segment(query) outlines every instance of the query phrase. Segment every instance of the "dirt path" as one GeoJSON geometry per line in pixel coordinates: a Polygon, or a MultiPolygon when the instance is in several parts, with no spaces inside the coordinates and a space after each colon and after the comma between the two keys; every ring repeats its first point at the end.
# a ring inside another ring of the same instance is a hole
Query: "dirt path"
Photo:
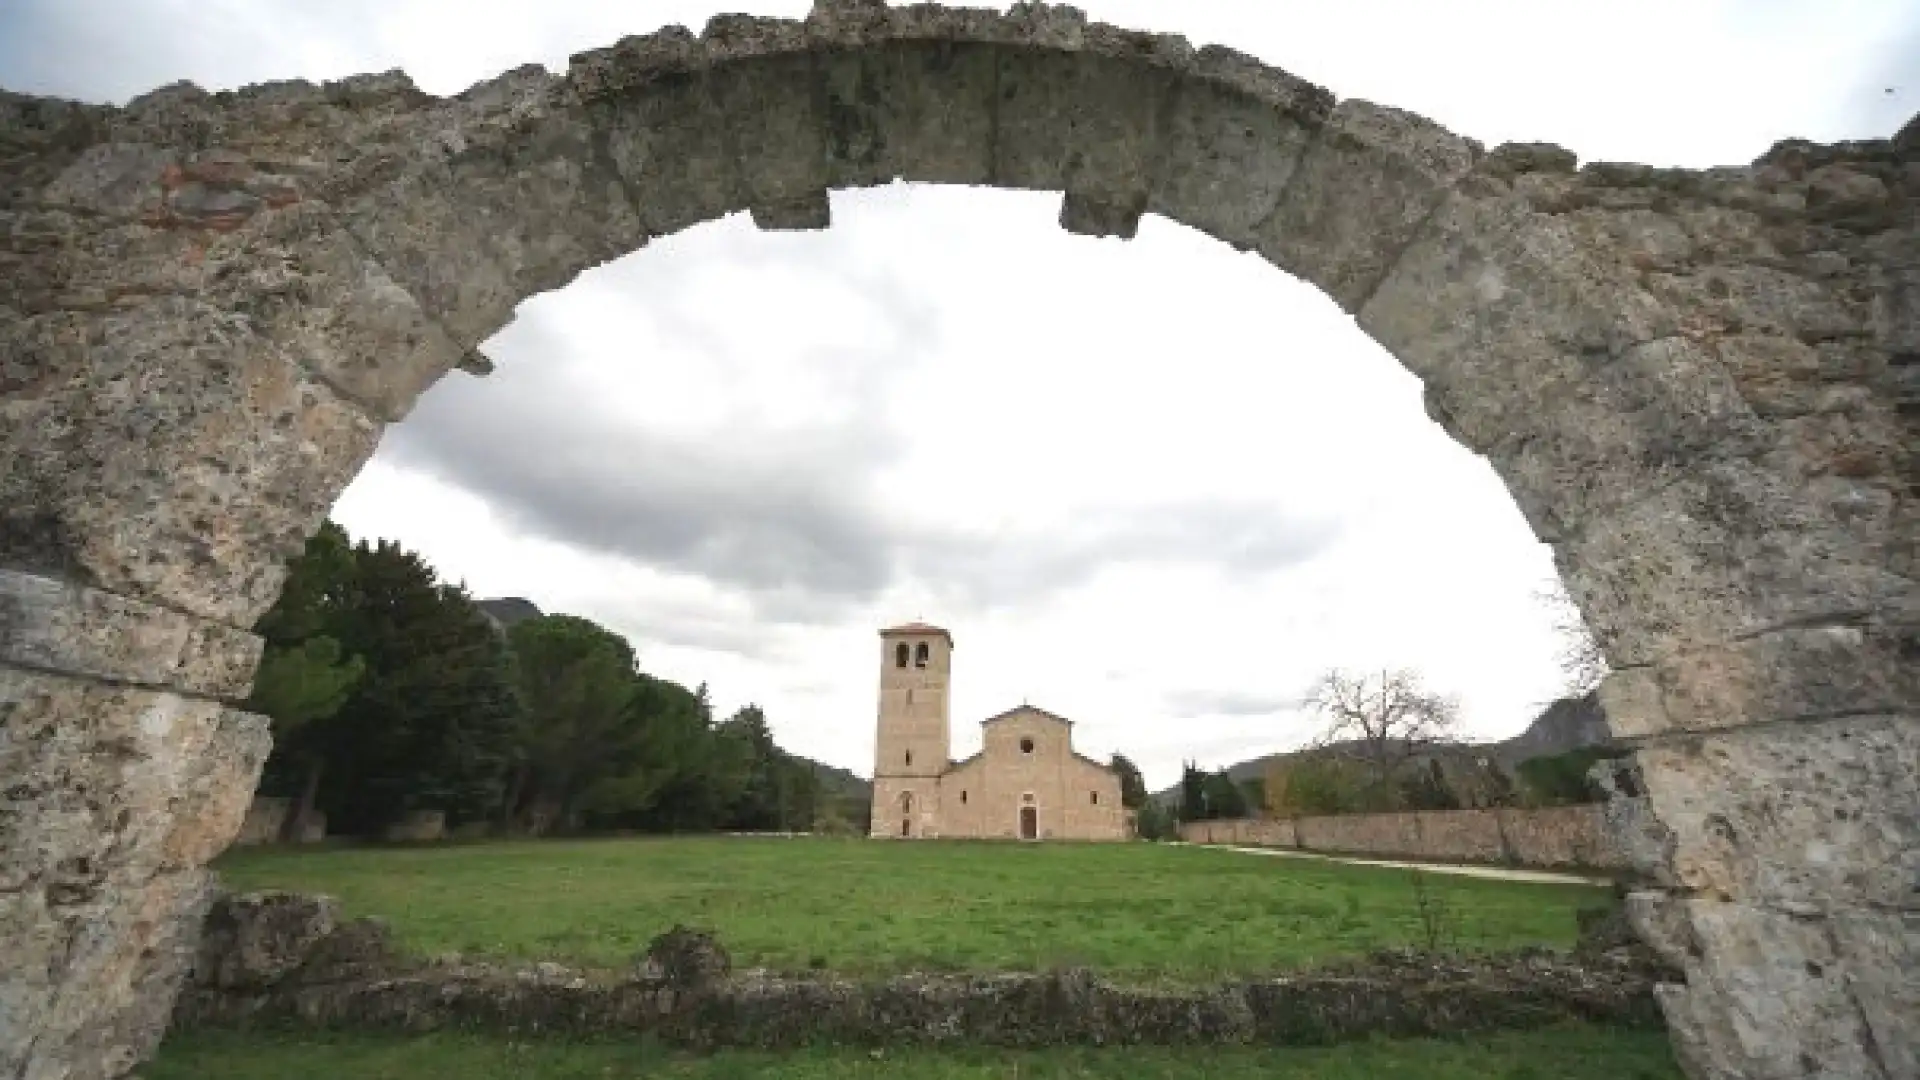
{"type": "Polygon", "coordinates": [[[1249,847],[1226,845],[1201,845],[1176,842],[1181,846],[1203,847],[1252,855],[1332,861],[1355,865],[1420,870],[1434,873],[1485,879],[1540,883],[1610,886],[1612,882],[1607,878],[1567,873],[1502,867],[1386,860],[1328,855],[1291,849],[1249,847]]]}

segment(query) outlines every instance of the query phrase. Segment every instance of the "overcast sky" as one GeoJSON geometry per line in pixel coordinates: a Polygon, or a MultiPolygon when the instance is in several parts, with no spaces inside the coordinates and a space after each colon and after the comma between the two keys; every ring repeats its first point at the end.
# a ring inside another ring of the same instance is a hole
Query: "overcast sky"
{"type": "MultiPolygon", "coordinates": [[[[979,719],[1025,700],[1076,719],[1080,750],[1129,753],[1160,787],[1189,756],[1211,767],[1301,742],[1312,730],[1294,703],[1325,667],[1411,666],[1462,700],[1470,733],[1492,739],[1516,733],[1557,689],[1553,636],[1534,594],[1554,571],[1493,472],[1425,419],[1416,382],[1323,297],[1258,260],[1151,217],[1133,243],[1068,236],[1056,227],[1057,196],[897,186],[834,197],[832,231],[765,235],[736,218],[672,237],[529,303],[486,348],[499,367],[489,379],[450,375],[395,429],[335,511],[355,536],[399,538],[480,596],[515,595],[604,622],[632,639],[648,671],[711,688],[721,710],[758,701],[789,748],[870,774],[879,625],[923,617],[954,631],[956,756],[977,748],[979,719]]],[[[1885,137],[1920,106],[1920,4],[1907,0],[1617,0],[1608,3],[1396,0],[1088,0],[1093,18],[1235,46],[1335,91],[1418,111],[1484,143],[1545,139],[1593,158],[1697,167],[1748,162],[1776,139],[1885,137]]],[[[400,68],[440,95],[531,60],[562,71],[569,53],[732,8],[671,0],[0,0],[0,87],[112,102],[180,78],[211,88],[400,68]]],[[[806,4],[766,0],[754,13],[798,16],[806,4]]]]}

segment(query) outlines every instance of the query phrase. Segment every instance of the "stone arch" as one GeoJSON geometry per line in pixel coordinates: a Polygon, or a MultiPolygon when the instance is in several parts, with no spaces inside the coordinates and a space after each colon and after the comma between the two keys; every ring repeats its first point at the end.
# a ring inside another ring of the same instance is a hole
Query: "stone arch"
{"type": "Polygon", "coordinates": [[[22,960],[1,974],[0,1074],[118,1075],[157,1040],[207,896],[205,864],[236,832],[267,746],[264,723],[230,707],[245,696],[260,645],[246,628],[274,600],[288,558],[414,398],[453,368],[485,373],[480,346],[529,297],[671,232],[741,210],[770,230],[826,226],[830,190],[903,180],[1060,191],[1066,230],[1125,239],[1148,211],[1183,223],[1317,285],[1424,382],[1430,415],[1492,464],[1556,562],[1616,669],[1602,693],[1617,733],[1634,740],[1653,817],[1636,920],[1688,979],[1662,997],[1682,1051],[1704,1076],[1783,1076],[1814,1060],[1836,1075],[1889,1077],[1913,1072],[1920,817],[1912,373],[1920,348],[1919,132],[1839,148],[1784,143],[1752,166],[1697,172],[1577,163],[1551,145],[1480,146],[1409,113],[1333,95],[1231,50],[1090,23],[1073,9],[1024,3],[1000,12],[827,0],[803,22],[721,16],[697,36],[677,27],[576,56],[565,76],[523,67],[447,100],[424,95],[398,74],[209,94],[177,84],[118,109],[0,95],[0,709],[5,709],[2,919],[22,960]]]}

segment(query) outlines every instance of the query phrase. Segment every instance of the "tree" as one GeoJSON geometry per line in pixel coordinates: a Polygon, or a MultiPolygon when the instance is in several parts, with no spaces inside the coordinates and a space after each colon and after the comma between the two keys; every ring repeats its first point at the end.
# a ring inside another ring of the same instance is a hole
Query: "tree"
{"type": "Polygon", "coordinates": [[[492,817],[498,812],[518,721],[512,658],[504,640],[461,588],[441,583],[423,558],[388,541],[355,546],[353,582],[335,630],[344,649],[365,659],[366,675],[326,730],[322,751],[340,767],[330,772],[341,780],[321,792],[329,820],[346,832],[373,832],[414,809],[441,810],[454,822],[492,817]]]}
{"type": "Polygon", "coordinates": [[[357,561],[347,533],[336,524],[326,520],[289,565],[288,576],[274,605],[257,622],[255,628],[266,644],[246,707],[271,718],[274,743],[267,783],[280,776],[294,785],[295,803],[285,825],[286,836],[303,837],[313,816],[327,761],[325,750],[328,723],[336,717],[366,673],[363,658],[349,654],[333,636],[352,596],[357,561]]]}
{"type": "Polygon", "coordinates": [[[1460,809],[1460,803],[1438,759],[1428,759],[1426,769],[1415,768],[1400,780],[1401,792],[1400,804],[1407,809],[1434,811],[1460,809]]]}
{"type": "Polygon", "coordinates": [[[1231,819],[1247,816],[1246,792],[1230,777],[1226,770],[1220,770],[1206,776],[1203,786],[1206,820],[1231,819]]]}
{"type": "Polygon", "coordinates": [[[811,766],[783,752],[774,741],[763,711],[755,704],[741,708],[719,727],[720,738],[733,740],[744,752],[745,772],[737,796],[722,822],[725,827],[746,831],[798,831],[812,828],[819,785],[811,766]]]}
{"type": "Polygon", "coordinates": [[[365,673],[360,657],[342,657],[339,643],[328,636],[316,636],[292,645],[270,645],[264,650],[247,707],[271,718],[275,745],[285,759],[295,761],[302,774],[299,794],[285,827],[290,836],[303,836],[312,817],[325,765],[324,755],[302,751],[303,745],[315,742],[298,738],[310,724],[335,717],[365,673]]]}
{"type": "Polygon", "coordinates": [[[1626,756],[1630,752],[1622,748],[1585,746],[1558,754],[1538,756],[1522,761],[1517,765],[1521,801],[1528,806],[1570,805],[1605,801],[1605,792],[1591,780],[1589,773],[1597,762],[1626,756]]]}
{"type": "MultiPolygon", "coordinates": [[[[514,653],[516,691],[520,707],[512,754],[513,769],[502,808],[506,820],[528,826],[536,821],[555,821],[563,828],[577,828],[590,792],[603,807],[611,794],[595,788],[637,764],[641,749],[635,717],[628,707],[636,691],[634,655],[626,640],[587,619],[563,615],[545,615],[516,622],[506,635],[514,653]]],[[[628,785],[621,793],[629,799],[641,794],[628,785]]]]}
{"type": "Polygon", "coordinates": [[[1562,672],[1564,697],[1580,697],[1594,690],[1610,670],[1604,651],[1586,623],[1584,616],[1560,580],[1555,578],[1535,591],[1535,597],[1547,610],[1553,630],[1558,640],[1557,661],[1562,672]]]}
{"type": "Polygon", "coordinates": [[[1317,713],[1323,726],[1317,741],[1318,752],[1358,763],[1366,773],[1367,801],[1381,805],[1393,805],[1399,794],[1398,785],[1407,768],[1432,747],[1449,743],[1459,718],[1456,700],[1424,689],[1417,674],[1407,670],[1384,671],[1378,676],[1349,674],[1337,669],[1324,674],[1307,697],[1306,705],[1317,713]]]}
{"type": "Polygon", "coordinates": [[[1136,810],[1135,832],[1140,839],[1157,841],[1177,838],[1179,821],[1173,810],[1157,799],[1149,799],[1136,810]]]}
{"type": "Polygon", "coordinates": [[[1322,816],[1370,811],[1383,808],[1369,803],[1368,794],[1370,788],[1365,769],[1355,762],[1332,754],[1308,752],[1291,758],[1283,767],[1270,771],[1267,783],[1269,805],[1276,816],[1322,816]]]}
{"type": "Polygon", "coordinates": [[[1183,762],[1179,793],[1178,818],[1181,822],[1207,820],[1206,777],[1192,762],[1183,762]]]}
{"type": "Polygon", "coordinates": [[[1120,782],[1122,806],[1129,809],[1137,809],[1146,803],[1148,794],[1144,779],[1139,769],[1124,755],[1116,753],[1112,756],[1110,767],[1117,775],[1120,782]]]}

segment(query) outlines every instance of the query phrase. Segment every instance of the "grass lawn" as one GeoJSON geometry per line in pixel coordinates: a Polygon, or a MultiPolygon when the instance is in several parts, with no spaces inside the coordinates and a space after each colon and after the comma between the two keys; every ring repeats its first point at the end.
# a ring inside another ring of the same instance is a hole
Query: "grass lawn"
{"type": "MultiPolygon", "coordinates": [[[[554,959],[590,965],[622,965],[676,921],[716,931],[739,967],[824,968],[853,975],[918,970],[1037,970],[1078,963],[1123,980],[1192,980],[1272,971],[1424,940],[1407,871],[1147,844],[884,843],[861,840],[702,837],[501,843],[407,848],[242,849],[217,864],[229,886],[323,892],[341,898],[350,914],[388,917],[406,946],[418,952],[554,959]]],[[[1424,875],[1454,915],[1457,948],[1476,950],[1573,943],[1576,908],[1609,902],[1605,889],[1424,875]]]]}
{"type": "Polygon", "coordinates": [[[453,1033],[420,1036],[206,1032],[175,1037],[143,1075],[146,1080],[440,1080],[610,1080],[645,1077],[672,1080],[875,1080],[886,1078],[921,1080],[1300,1080],[1682,1080],[1662,1034],[1578,1026],[1485,1036],[1469,1041],[1433,1040],[1376,1041],[1329,1048],[1072,1048],[1043,1051],[991,1050],[887,1052],[826,1048],[787,1055],[735,1052],[694,1058],[637,1042],[529,1042],[453,1033]]]}

